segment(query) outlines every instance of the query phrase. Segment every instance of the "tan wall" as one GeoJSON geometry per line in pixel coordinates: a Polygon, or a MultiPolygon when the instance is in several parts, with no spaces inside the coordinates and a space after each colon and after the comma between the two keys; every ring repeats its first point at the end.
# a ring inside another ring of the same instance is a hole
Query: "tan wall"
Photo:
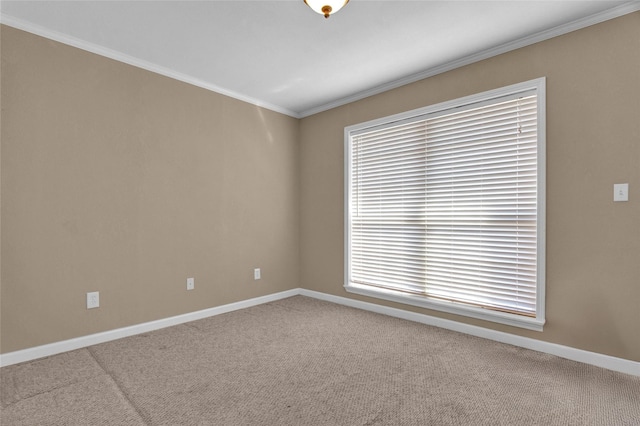
{"type": "Polygon", "coordinates": [[[1,232],[2,266],[2,352],[8,352],[193,311],[299,287],[299,125],[298,120],[36,36],[2,26],[1,232]],[[100,309],[85,309],[85,292],[100,291],[100,309]],[[186,292],[185,278],[195,276],[195,291],[186,292]],[[262,281],[253,281],[253,267],[262,267],[262,281]]]}
{"type": "Polygon", "coordinates": [[[505,54],[341,107],[303,119],[301,125],[301,268],[303,286],[308,289],[415,311],[636,361],[640,361],[640,147],[640,16],[638,12],[505,54]],[[343,237],[344,155],[343,131],[345,126],[544,76],[547,77],[547,309],[547,324],[542,332],[535,332],[352,295],[344,291],[343,237]],[[630,183],[630,202],[613,204],[613,183],[630,183]]]}
{"type": "Polygon", "coordinates": [[[4,26],[1,35],[1,227],[0,312],[2,353],[157,319],[301,286],[314,290],[420,312],[619,357],[640,361],[640,308],[640,57],[640,12],[626,16],[462,68],[298,121],[297,120],[4,26]],[[343,128],[348,125],[543,76],[547,76],[547,324],[542,334],[353,295],[343,291],[343,128]],[[630,182],[630,203],[612,203],[612,184],[630,182]],[[100,290],[101,308],[85,310],[85,292],[100,290]],[[196,277],[196,291],[185,291],[185,278],[196,277]],[[262,267],[263,280],[253,282],[252,268],[262,267]]]}
{"type": "MultiPolygon", "coordinates": [[[[1,139],[2,131],[1,127],[2,117],[2,98],[0,94],[0,240],[2,242],[2,198],[1,194],[2,182],[1,175],[2,177],[2,158],[1,154],[2,150],[1,145],[1,139]]],[[[2,260],[2,244],[0,243],[0,333],[1,333],[2,327],[2,260]]],[[[0,31],[0,56],[1,58],[2,46],[2,31],[0,31]]],[[[0,65],[0,93],[2,90],[1,86],[2,78],[2,68],[0,65]]],[[[0,355],[2,352],[2,339],[0,334],[0,355]]]]}

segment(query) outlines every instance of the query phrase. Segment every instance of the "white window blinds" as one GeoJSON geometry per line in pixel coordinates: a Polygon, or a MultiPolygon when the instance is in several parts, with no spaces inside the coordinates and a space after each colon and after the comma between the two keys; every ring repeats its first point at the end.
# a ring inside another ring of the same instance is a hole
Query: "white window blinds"
{"type": "Polygon", "coordinates": [[[537,297],[538,97],[535,90],[457,107],[353,132],[350,136],[348,239],[348,270],[351,283],[422,296],[426,298],[532,317],[536,316],[537,297]]]}

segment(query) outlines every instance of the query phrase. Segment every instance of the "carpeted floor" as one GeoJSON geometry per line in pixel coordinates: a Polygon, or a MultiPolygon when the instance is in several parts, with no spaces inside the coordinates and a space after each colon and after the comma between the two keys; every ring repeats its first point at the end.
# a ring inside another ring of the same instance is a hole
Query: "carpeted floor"
{"type": "Polygon", "coordinates": [[[303,297],[295,297],[47,358],[0,369],[1,403],[0,424],[5,425],[544,425],[640,425],[640,378],[474,337],[303,297]]]}

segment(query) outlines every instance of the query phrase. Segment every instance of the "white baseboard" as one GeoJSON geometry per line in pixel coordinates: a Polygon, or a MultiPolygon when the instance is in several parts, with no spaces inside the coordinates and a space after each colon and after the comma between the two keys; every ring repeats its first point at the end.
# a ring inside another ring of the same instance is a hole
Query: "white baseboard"
{"type": "Polygon", "coordinates": [[[328,294],[304,289],[300,289],[300,295],[311,297],[364,310],[447,329],[491,340],[541,352],[615,371],[633,375],[640,376],[640,362],[633,361],[556,344],[467,324],[413,312],[328,294]]]}
{"type": "Polygon", "coordinates": [[[13,352],[0,355],[0,366],[6,366],[28,361],[118,339],[209,317],[270,302],[294,296],[301,295],[394,317],[438,327],[549,354],[611,370],[633,375],[640,376],[640,362],[628,360],[516,335],[418,313],[403,310],[305,289],[298,288],[286,291],[190,313],[159,320],[90,335],[13,352]]]}
{"type": "Polygon", "coordinates": [[[299,288],[286,291],[272,294],[211,308],[158,320],[71,339],[26,349],[0,355],[0,366],[6,366],[28,361],[90,346],[122,338],[189,322],[278,300],[301,294],[299,288]]]}

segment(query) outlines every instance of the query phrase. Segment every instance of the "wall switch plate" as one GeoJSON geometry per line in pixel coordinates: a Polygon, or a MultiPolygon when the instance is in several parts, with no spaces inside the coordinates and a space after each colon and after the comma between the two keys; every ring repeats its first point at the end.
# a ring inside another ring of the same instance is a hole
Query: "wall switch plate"
{"type": "Polygon", "coordinates": [[[195,279],[193,278],[187,278],[187,281],[186,286],[187,290],[193,290],[195,286],[195,279]]]}
{"type": "Polygon", "coordinates": [[[254,271],[254,280],[260,280],[261,278],[261,272],[260,268],[255,268],[254,271]]]}
{"type": "Polygon", "coordinates": [[[99,292],[88,292],[86,295],[86,301],[87,309],[99,308],[99,292]]]}
{"type": "Polygon", "coordinates": [[[629,184],[627,183],[623,183],[619,184],[614,184],[614,202],[627,201],[628,201],[628,194],[629,184]]]}

